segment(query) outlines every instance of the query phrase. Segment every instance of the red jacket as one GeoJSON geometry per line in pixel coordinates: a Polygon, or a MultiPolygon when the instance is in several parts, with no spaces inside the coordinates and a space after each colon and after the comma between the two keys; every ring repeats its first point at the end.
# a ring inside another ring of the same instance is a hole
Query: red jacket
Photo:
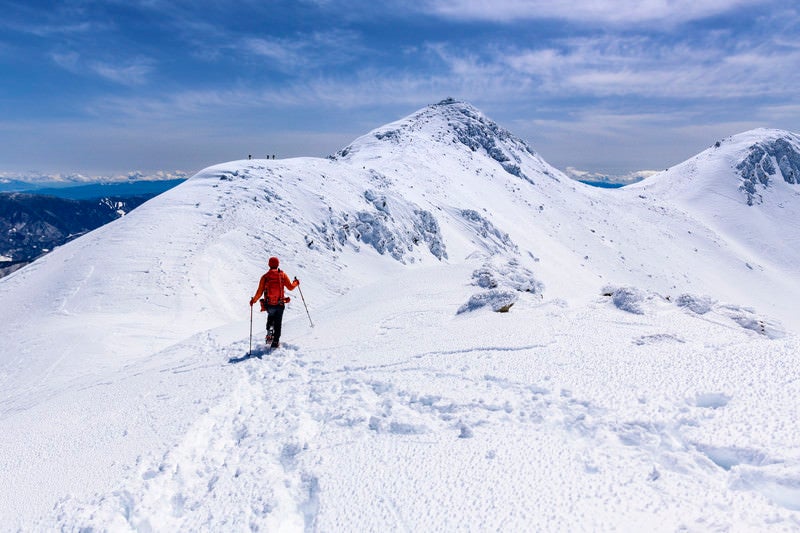
{"type": "Polygon", "coordinates": [[[254,296],[251,300],[251,305],[257,301],[263,295],[267,301],[267,305],[281,305],[290,300],[284,296],[284,288],[292,290],[299,285],[299,280],[291,281],[286,273],[279,269],[275,268],[270,270],[261,277],[258,288],[254,296]]]}

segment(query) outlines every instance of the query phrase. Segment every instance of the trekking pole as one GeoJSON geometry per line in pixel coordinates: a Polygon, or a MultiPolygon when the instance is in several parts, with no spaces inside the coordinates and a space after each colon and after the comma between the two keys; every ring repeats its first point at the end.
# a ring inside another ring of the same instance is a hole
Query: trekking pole
{"type": "MultiPolygon", "coordinates": [[[[298,284],[298,289],[300,293],[304,306],[308,316],[310,324],[313,329],[314,326],[313,321],[312,321],[303,295],[302,290],[298,284]]],[[[295,281],[297,281],[297,279],[295,276],[295,281]]]]}
{"type": "Polygon", "coordinates": [[[250,345],[249,349],[248,356],[252,356],[252,338],[253,318],[253,312],[252,305],[251,303],[250,310],[250,345]]]}

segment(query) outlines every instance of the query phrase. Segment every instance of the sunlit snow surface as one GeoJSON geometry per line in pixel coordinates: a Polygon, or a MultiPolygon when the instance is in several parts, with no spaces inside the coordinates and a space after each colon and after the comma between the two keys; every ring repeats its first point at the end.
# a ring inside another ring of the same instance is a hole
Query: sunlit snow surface
{"type": "MultiPolygon", "coordinates": [[[[0,525],[8,529],[412,531],[457,530],[637,530],[800,529],[800,371],[795,304],[800,294],[790,253],[778,253],[780,233],[758,223],[736,233],[712,204],[693,203],[654,176],[637,190],[599,190],[568,180],[520,141],[466,104],[446,102],[369,133],[329,160],[241,161],[212,167],[119,220],[55,251],[0,282],[2,342],[0,365],[0,483],[0,525]],[[296,290],[286,311],[281,350],[264,352],[263,317],[256,308],[251,358],[249,301],[269,255],[278,255],[287,274],[299,277],[314,329],[296,290]]],[[[773,210],[768,202],[750,206],[739,192],[733,148],[706,163],[717,187],[732,180],[732,197],[746,208],[770,209],[771,221],[798,204],[790,188],[773,210]]]]}

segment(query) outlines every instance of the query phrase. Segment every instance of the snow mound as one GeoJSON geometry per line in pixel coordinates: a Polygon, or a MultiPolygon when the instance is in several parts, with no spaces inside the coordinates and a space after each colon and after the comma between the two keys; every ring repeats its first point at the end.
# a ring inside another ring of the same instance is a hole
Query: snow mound
{"type": "Polygon", "coordinates": [[[751,308],[728,304],[719,306],[718,310],[733,321],[743,328],[764,336],[771,339],[778,339],[784,337],[786,333],[782,325],[778,322],[769,318],[764,317],[758,314],[751,308]]]}
{"type": "Polygon", "coordinates": [[[491,289],[486,291],[474,294],[470,298],[468,302],[458,309],[457,314],[473,311],[487,306],[496,312],[507,312],[514,304],[517,300],[518,296],[516,292],[505,289],[491,289]]]}
{"type": "Polygon", "coordinates": [[[541,295],[544,289],[544,284],[536,278],[535,274],[529,269],[521,264],[518,259],[499,256],[493,256],[486,260],[482,266],[474,271],[472,275],[474,284],[484,289],[507,288],[519,292],[526,292],[541,295]]]}
{"type": "Polygon", "coordinates": [[[486,259],[481,267],[472,272],[472,284],[486,290],[471,296],[468,302],[458,310],[458,314],[488,306],[497,312],[507,312],[518,299],[518,293],[528,293],[535,294],[541,297],[544,289],[544,284],[536,278],[531,270],[520,264],[516,257],[493,256],[486,259]]]}
{"type": "MultiPolygon", "coordinates": [[[[621,310],[636,315],[644,315],[656,312],[658,303],[669,305],[671,303],[696,315],[713,315],[732,321],[739,326],[770,339],[780,339],[786,335],[786,331],[779,321],[762,316],[752,308],[731,304],[725,304],[719,303],[711,297],[694,295],[686,293],[680,295],[675,299],[650,291],[643,290],[635,287],[620,287],[606,286],[603,290],[603,295],[611,298],[612,305],[621,310]]],[[[641,338],[640,344],[648,344],[656,338],[663,339],[673,336],[659,335],[655,337],[641,338]]]]}
{"type": "Polygon", "coordinates": [[[715,300],[707,296],[700,296],[689,294],[681,294],[676,298],[675,303],[680,307],[688,309],[697,314],[702,315],[711,311],[716,303],[715,300]]]}
{"type": "Polygon", "coordinates": [[[652,295],[649,295],[644,291],[634,287],[621,287],[617,288],[607,287],[603,289],[603,293],[610,296],[614,306],[621,310],[629,313],[643,315],[645,312],[644,304],[650,299],[652,299],[652,295]]]}

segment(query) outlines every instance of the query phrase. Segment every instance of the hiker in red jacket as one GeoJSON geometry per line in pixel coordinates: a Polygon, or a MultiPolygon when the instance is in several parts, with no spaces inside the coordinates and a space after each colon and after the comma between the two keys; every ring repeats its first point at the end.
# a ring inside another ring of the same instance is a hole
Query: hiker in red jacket
{"type": "Polygon", "coordinates": [[[263,295],[261,312],[266,311],[268,315],[266,326],[267,330],[266,341],[272,348],[278,348],[281,332],[282,318],[286,303],[291,300],[284,295],[284,287],[292,291],[300,284],[296,276],[292,282],[286,273],[279,269],[279,260],[275,257],[271,257],[268,262],[270,270],[261,277],[257,291],[250,301],[251,307],[263,295]]]}

